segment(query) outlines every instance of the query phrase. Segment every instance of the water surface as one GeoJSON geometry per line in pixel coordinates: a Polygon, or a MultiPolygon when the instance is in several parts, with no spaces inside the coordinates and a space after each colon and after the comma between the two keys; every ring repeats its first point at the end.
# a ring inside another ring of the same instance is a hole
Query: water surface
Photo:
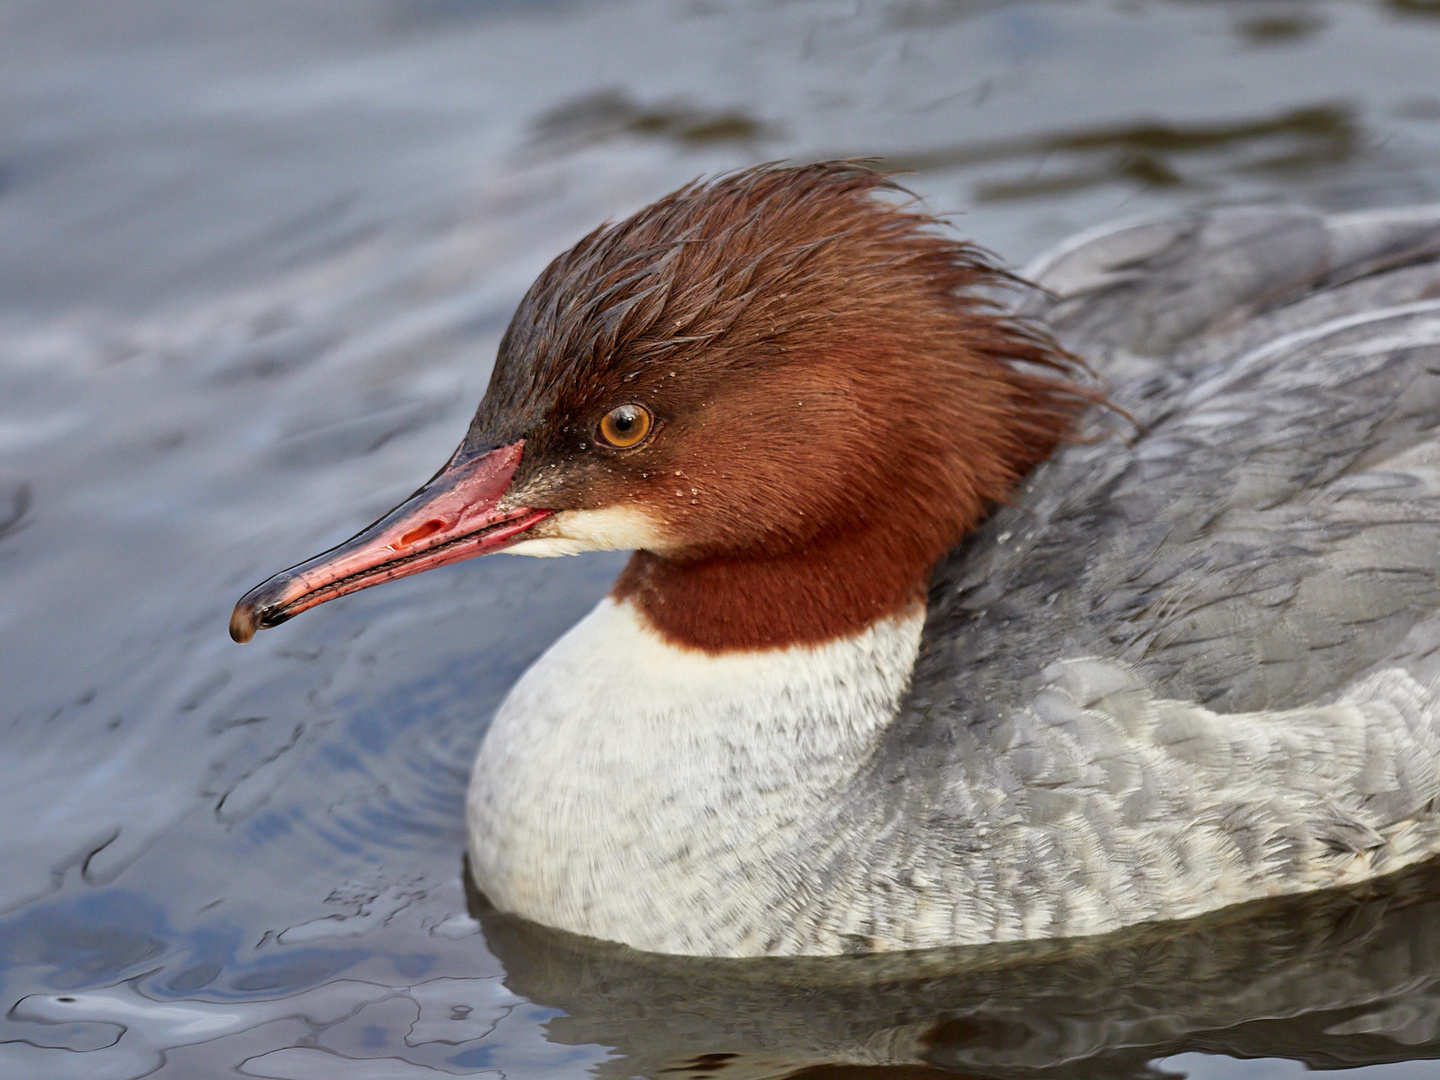
{"type": "Polygon", "coordinates": [[[497,918],[464,892],[461,806],[469,764],[489,714],[517,673],[604,592],[620,557],[469,562],[329,604],[241,649],[224,634],[231,603],[258,579],[349,535],[417,487],[459,442],[514,304],[544,262],[604,218],[626,213],[695,175],[768,159],[882,156],[958,228],[1019,264],[1075,231],[1113,218],[1221,202],[1284,200],[1340,209],[1440,200],[1440,8],[1426,1],[1204,3],[970,0],[514,3],[497,0],[9,0],[0,4],[0,814],[0,1076],[88,1078],[252,1076],[360,1080],[454,1075],[652,1077],[1291,1077],[1307,1069],[1362,1067],[1361,1077],[1440,1076],[1440,873],[1430,867],[1358,890],[1086,942],[897,957],[753,964],[649,958],[497,918]]]}

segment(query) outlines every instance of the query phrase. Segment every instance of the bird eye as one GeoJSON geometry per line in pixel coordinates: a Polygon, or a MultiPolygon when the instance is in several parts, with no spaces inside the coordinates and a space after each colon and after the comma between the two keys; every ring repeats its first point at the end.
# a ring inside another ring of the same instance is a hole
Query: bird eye
{"type": "Polygon", "coordinates": [[[601,421],[599,428],[600,440],[612,447],[623,449],[635,446],[645,439],[653,425],[653,418],[650,412],[642,406],[634,404],[624,404],[610,411],[601,421]]]}

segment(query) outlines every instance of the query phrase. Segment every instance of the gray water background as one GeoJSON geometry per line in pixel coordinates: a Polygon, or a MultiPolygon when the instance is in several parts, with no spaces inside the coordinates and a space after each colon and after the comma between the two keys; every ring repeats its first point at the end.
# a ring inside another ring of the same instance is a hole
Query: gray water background
{"type": "Polygon", "coordinates": [[[463,783],[487,717],[517,673],[603,593],[621,557],[472,561],[332,603],[240,649],[224,633],[231,603],[257,580],[349,535],[417,487],[459,442],[515,302],[546,261],[603,219],[627,213],[689,178],[762,160],[881,156],[958,229],[1019,265],[1075,231],[1116,218],[1223,202],[1280,200],[1340,209],[1440,200],[1440,8],[1432,0],[715,2],[698,0],[521,3],[499,0],[4,0],[0,10],[0,1012],[0,1077],[392,1077],[753,1076],[1123,1076],[1258,1080],[1340,1065],[1394,1080],[1440,1073],[1440,879],[1429,869],[1365,890],[1095,943],[899,959],[756,966],[650,960],[496,919],[465,899],[461,873],[463,783]]]}

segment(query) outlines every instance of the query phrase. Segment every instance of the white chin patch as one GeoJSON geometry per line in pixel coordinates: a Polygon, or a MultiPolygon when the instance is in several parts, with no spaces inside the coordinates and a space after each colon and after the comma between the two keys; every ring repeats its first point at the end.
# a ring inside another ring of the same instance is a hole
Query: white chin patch
{"type": "Polygon", "coordinates": [[[578,554],[586,551],[647,549],[653,551],[662,551],[666,545],[654,522],[641,511],[632,507],[615,506],[597,510],[577,511],[563,511],[537,525],[525,539],[501,550],[510,554],[549,557],[578,554]]]}
{"type": "Polygon", "coordinates": [[[523,555],[537,557],[555,557],[578,554],[595,549],[577,540],[554,538],[531,538],[501,549],[497,554],[523,555]]]}

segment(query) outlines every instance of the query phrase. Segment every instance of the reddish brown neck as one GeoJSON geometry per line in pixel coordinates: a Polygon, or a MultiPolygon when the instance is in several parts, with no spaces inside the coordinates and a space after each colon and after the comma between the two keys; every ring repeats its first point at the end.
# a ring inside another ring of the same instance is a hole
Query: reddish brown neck
{"type": "Polygon", "coordinates": [[[882,618],[897,616],[924,602],[931,567],[895,559],[889,546],[870,537],[841,536],[785,555],[727,556],[691,561],[669,560],[645,551],[635,553],[615,584],[611,597],[632,602],[663,637],[673,644],[714,653],[819,644],[858,633],[882,618]]]}

